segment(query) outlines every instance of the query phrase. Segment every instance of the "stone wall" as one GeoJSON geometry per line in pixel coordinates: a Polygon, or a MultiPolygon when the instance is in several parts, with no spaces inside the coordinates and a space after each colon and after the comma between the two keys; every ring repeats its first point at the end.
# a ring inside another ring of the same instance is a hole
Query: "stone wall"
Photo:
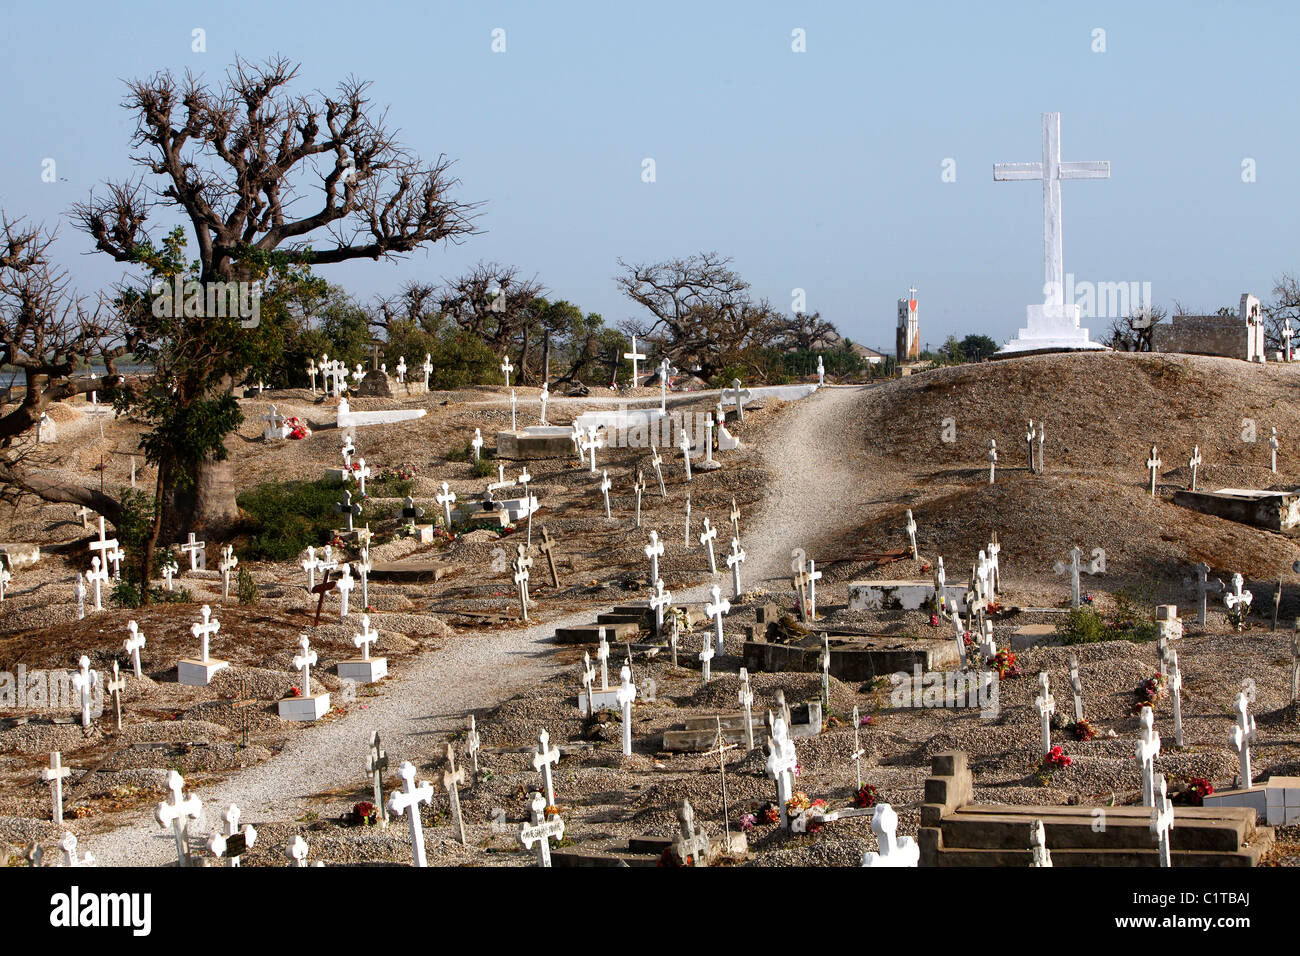
{"type": "Polygon", "coordinates": [[[1222,318],[1214,316],[1182,316],[1173,316],[1169,322],[1156,324],[1153,329],[1152,349],[1157,352],[1173,352],[1220,356],[1249,361],[1250,357],[1249,329],[1246,323],[1237,318],[1222,318]]]}

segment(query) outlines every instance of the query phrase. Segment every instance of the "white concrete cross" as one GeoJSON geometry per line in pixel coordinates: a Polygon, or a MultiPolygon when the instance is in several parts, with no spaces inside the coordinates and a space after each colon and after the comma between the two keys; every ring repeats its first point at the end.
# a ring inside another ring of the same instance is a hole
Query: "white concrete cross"
{"type": "Polygon", "coordinates": [[[345,516],[347,524],[346,530],[350,533],[354,531],[354,519],[362,513],[363,507],[360,503],[353,504],[350,490],[344,490],[341,500],[333,506],[335,513],[345,516]]]}
{"type": "Polygon", "coordinates": [[[823,577],[823,572],[816,570],[815,561],[810,558],[807,563],[806,579],[808,588],[809,602],[809,620],[815,618],[816,614],[816,582],[823,577]]]}
{"type": "Polygon", "coordinates": [[[1075,720],[1077,724],[1084,719],[1084,712],[1082,698],[1083,687],[1081,681],[1077,656],[1073,651],[1069,656],[1069,680],[1073,696],[1075,720]]]}
{"type": "Polygon", "coordinates": [[[474,772],[477,775],[479,771],[478,760],[478,755],[481,745],[480,737],[477,731],[475,718],[472,714],[469,716],[470,724],[465,743],[467,751],[471,756],[473,762],[474,772]]]}
{"type": "Polygon", "coordinates": [[[731,502],[731,508],[729,514],[729,520],[733,528],[732,538],[739,539],[739,521],[741,514],[733,495],[731,502]]]}
{"type": "Polygon", "coordinates": [[[192,624],[190,629],[192,636],[201,641],[201,650],[200,661],[206,665],[211,659],[209,655],[210,647],[210,639],[218,633],[220,628],[220,623],[217,619],[213,618],[210,606],[204,604],[199,612],[203,621],[192,624]]]}
{"type": "Polygon", "coordinates": [[[715,426],[715,421],[712,414],[706,414],[704,426],[705,427],[704,446],[705,456],[704,461],[700,466],[702,470],[712,470],[716,467],[713,458],[713,430],[715,426]]]}
{"type": "Polygon", "coordinates": [[[587,716],[591,718],[594,714],[594,697],[593,692],[596,672],[594,667],[591,663],[589,653],[584,650],[582,670],[580,674],[580,679],[583,685],[587,703],[587,716]]]}
{"type": "Polygon", "coordinates": [[[707,835],[696,830],[693,809],[688,800],[684,798],[678,816],[680,832],[672,841],[672,850],[677,860],[684,865],[689,858],[692,867],[706,867],[708,863],[708,855],[711,848],[711,840],[707,835]]]}
{"type": "Polygon", "coordinates": [[[189,821],[198,819],[202,809],[202,800],[193,794],[187,799],[183,799],[184,779],[177,771],[171,770],[168,776],[167,785],[172,797],[171,803],[164,801],[156,805],[155,818],[162,828],[171,827],[175,842],[179,866],[189,866],[188,829],[189,821]]]}
{"type": "Polygon", "coordinates": [[[388,809],[391,815],[396,817],[406,814],[408,818],[410,838],[414,859],[414,866],[422,868],[427,866],[422,826],[419,809],[419,803],[431,804],[433,795],[433,787],[428,781],[422,781],[417,785],[415,781],[417,770],[409,761],[404,761],[399,768],[399,774],[403,781],[403,790],[390,793],[388,804],[388,809]]]}
{"type": "Polygon", "coordinates": [[[733,586],[733,600],[739,600],[742,594],[740,572],[740,565],[746,560],[746,553],[740,546],[738,538],[733,537],[731,541],[731,548],[726,557],[726,563],[732,572],[733,586]]]}
{"type": "Polygon", "coordinates": [[[71,681],[72,688],[78,693],[80,700],[81,723],[83,728],[89,728],[91,723],[92,696],[95,688],[99,686],[100,680],[98,672],[90,669],[90,662],[88,656],[82,655],[79,660],[77,673],[72,676],[71,681]]]}
{"type": "Polygon", "coordinates": [[[1044,756],[1052,750],[1051,738],[1051,717],[1055,712],[1055,700],[1049,689],[1049,675],[1045,672],[1040,672],[1039,677],[1040,695],[1033,701],[1040,716],[1041,748],[1044,756]]]}
{"type": "Polygon", "coordinates": [[[1154,729],[1154,716],[1153,707],[1148,706],[1141,708],[1139,738],[1135,750],[1141,768],[1144,806],[1153,806],[1154,780],[1155,773],[1154,762],[1161,749],[1160,735],[1154,729]]]}
{"type": "MultiPolygon", "coordinates": [[[[1070,561],[1068,568],[1071,576],[1071,608],[1080,608],[1081,598],[1080,573],[1080,564],[1083,552],[1076,544],[1069,553],[1070,561]]],[[[1053,570],[1058,574],[1063,574],[1067,570],[1067,566],[1062,562],[1057,561],[1053,570]]]]}
{"type": "Polygon", "coordinates": [[[429,381],[433,367],[431,360],[431,353],[426,353],[426,357],[422,365],[422,369],[424,378],[424,386],[426,390],[429,388],[429,381]]]}
{"type": "Polygon", "coordinates": [[[310,385],[313,396],[316,394],[316,375],[318,370],[316,366],[313,358],[309,358],[307,365],[305,370],[309,376],[310,385]]]}
{"type": "Polygon", "coordinates": [[[598,432],[596,426],[592,425],[587,427],[586,434],[579,441],[579,447],[582,452],[589,453],[589,462],[590,474],[596,474],[596,449],[603,446],[603,434],[598,432]]]}
{"type": "Polygon", "coordinates": [[[482,437],[480,429],[476,427],[474,437],[471,442],[473,450],[474,462],[476,463],[481,460],[481,455],[482,449],[485,443],[482,437]]]}
{"type": "Polygon", "coordinates": [[[609,492],[612,487],[612,483],[606,470],[602,470],[602,479],[599,487],[603,495],[605,512],[607,520],[612,520],[609,492]]]}
{"type": "Polygon", "coordinates": [[[713,543],[717,536],[717,529],[710,526],[710,519],[706,516],[703,522],[704,531],[699,536],[699,542],[707,547],[711,574],[717,574],[717,569],[713,543]]]}
{"type": "Polygon", "coordinates": [[[1031,418],[1028,423],[1028,430],[1025,437],[1027,442],[1029,457],[1029,469],[1031,473],[1035,473],[1034,449],[1035,433],[1034,423],[1031,418]]]}
{"type": "Polygon", "coordinates": [[[707,686],[710,680],[711,674],[711,660],[715,655],[712,638],[706,633],[703,638],[703,646],[701,651],[698,656],[702,666],[702,683],[707,686]]]}
{"type": "Polygon", "coordinates": [[[369,615],[364,613],[361,617],[361,632],[354,633],[353,640],[354,646],[362,650],[362,660],[370,660],[370,648],[372,643],[376,642],[379,636],[377,630],[371,628],[369,615]]]}
{"type": "Polygon", "coordinates": [[[1239,573],[1234,572],[1231,579],[1232,590],[1224,596],[1224,604],[1231,610],[1241,607],[1243,614],[1249,611],[1253,601],[1253,595],[1251,591],[1243,590],[1244,580],[1243,576],[1239,573]]]}
{"type": "Polygon", "coordinates": [[[59,751],[51,752],[50,767],[42,769],[41,774],[43,780],[51,784],[52,802],[52,818],[54,823],[63,824],[63,780],[71,775],[71,768],[65,767],[61,764],[61,755],[59,751]]]}
{"type": "Polygon", "coordinates": [[[656,634],[660,634],[662,630],[665,609],[671,605],[672,597],[671,592],[665,590],[662,579],[657,578],[655,584],[655,594],[650,598],[649,605],[655,611],[656,625],[656,634]]]}
{"type": "Polygon", "coordinates": [[[206,570],[206,542],[195,540],[195,533],[189,533],[187,543],[180,546],[180,551],[188,553],[190,561],[190,572],[201,569],[206,570]]]}
{"type": "Polygon", "coordinates": [[[852,716],[854,735],[854,750],[849,757],[855,762],[857,784],[856,788],[858,792],[862,789],[861,760],[865,753],[860,742],[860,730],[861,722],[858,705],[854,705],[852,716]]]}
{"type": "Polygon", "coordinates": [[[1277,471],[1277,454],[1279,446],[1276,427],[1272,427],[1271,436],[1269,442],[1271,461],[1271,470],[1275,475],[1277,471]]]}
{"type": "Polygon", "coordinates": [[[670,366],[666,357],[661,362],[658,371],[659,382],[661,391],[661,415],[666,415],[666,398],[668,386],[668,379],[670,371],[670,366]]]}
{"type": "Polygon", "coordinates": [[[505,378],[505,387],[510,388],[510,374],[515,368],[511,363],[508,354],[503,360],[500,369],[503,373],[505,378]]]}
{"type": "Polygon", "coordinates": [[[441,493],[435,495],[435,501],[444,507],[444,519],[447,530],[450,530],[452,522],[451,511],[451,506],[456,500],[456,494],[450,490],[447,482],[441,482],[441,493]]]}
{"type": "Polygon", "coordinates": [[[1280,335],[1283,341],[1285,362],[1292,362],[1292,345],[1291,341],[1295,334],[1291,321],[1289,316],[1285,317],[1280,335]]]}
{"type": "Polygon", "coordinates": [[[1168,671],[1167,682],[1172,698],[1175,741],[1176,746],[1180,749],[1184,747],[1181,707],[1181,697],[1182,677],[1176,650],[1170,649],[1168,653],[1168,671]]]}
{"type": "Polygon", "coordinates": [[[739,674],[740,684],[738,694],[738,702],[745,711],[747,739],[747,752],[754,749],[752,710],[754,699],[747,668],[741,667],[739,674]]]}
{"type": "Polygon", "coordinates": [[[635,474],[634,484],[635,504],[635,526],[639,529],[641,526],[641,508],[642,498],[645,488],[644,478],[642,470],[638,468],[635,474]]]}
{"type": "Polygon", "coordinates": [[[405,384],[405,375],[408,369],[404,356],[401,356],[396,367],[397,376],[400,384],[405,384]]]}
{"type": "Polygon", "coordinates": [[[685,478],[688,483],[692,481],[690,457],[690,442],[685,430],[683,429],[680,435],[679,446],[684,460],[685,478]]]}
{"type": "Polygon", "coordinates": [[[358,482],[358,489],[359,493],[362,497],[366,497],[366,479],[371,476],[372,470],[367,466],[364,458],[358,458],[356,465],[345,472],[345,478],[350,478],[358,482]]]}
{"type": "Polygon", "coordinates": [[[939,555],[933,575],[935,614],[942,616],[945,612],[944,599],[944,589],[946,582],[946,574],[943,557],[939,555]]]}
{"type": "Polygon", "coordinates": [[[93,853],[88,852],[79,860],[77,854],[78,839],[74,834],[68,832],[63,835],[58,845],[63,854],[65,867],[77,867],[94,866],[96,861],[93,853]]]}
{"type": "Polygon", "coordinates": [[[1104,179],[1110,176],[1110,165],[1108,161],[1062,162],[1060,145],[1060,112],[1042,113],[1042,161],[1032,163],[999,163],[994,166],[994,181],[1018,181],[1041,180],[1043,184],[1044,275],[1043,288],[1047,303],[1064,306],[1064,275],[1062,244],[1061,182],[1068,179],[1104,179]]]}
{"type": "Polygon", "coordinates": [[[620,685],[616,697],[621,709],[622,729],[622,752],[624,756],[632,756],[632,738],[631,723],[632,705],[635,699],[637,691],[635,686],[632,682],[631,671],[627,665],[620,669],[620,685]]]}
{"type": "Polygon", "coordinates": [[[729,612],[731,607],[730,602],[721,596],[720,588],[714,583],[709,590],[711,601],[705,605],[705,614],[714,619],[716,651],[719,655],[723,653],[723,617],[729,612]]]}
{"type": "Polygon", "coordinates": [[[778,716],[773,721],[771,734],[768,739],[767,744],[769,755],[765,765],[767,776],[776,782],[778,808],[782,827],[788,829],[790,824],[787,804],[791,797],[793,786],[793,772],[797,764],[797,758],[793,741],[788,736],[786,723],[783,717],[778,716]]]}
{"type": "Polygon", "coordinates": [[[526,850],[535,845],[539,867],[551,867],[551,861],[549,840],[553,838],[558,840],[562,838],[564,831],[564,822],[558,813],[547,820],[545,814],[546,808],[553,805],[545,801],[540,793],[534,795],[530,805],[531,822],[520,824],[517,838],[526,850]]]}
{"type": "Polygon", "coordinates": [[[307,859],[309,854],[309,846],[300,834],[295,834],[291,841],[285,846],[284,851],[286,857],[294,862],[294,866],[301,868],[308,867],[307,859]]]}
{"type": "Polygon", "coordinates": [[[1159,470],[1162,464],[1158,455],[1157,446],[1153,445],[1151,449],[1150,457],[1145,463],[1150,472],[1150,493],[1152,497],[1156,497],[1156,487],[1159,470]]]}
{"type": "Polygon", "coordinates": [[[292,660],[293,669],[301,672],[303,686],[301,690],[304,698],[311,696],[311,668],[317,663],[318,657],[317,652],[311,649],[308,635],[304,632],[300,637],[298,644],[300,651],[292,660]]]}
{"type": "Polygon", "coordinates": [[[543,382],[539,396],[540,408],[540,424],[544,426],[547,425],[547,408],[549,400],[549,383],[543,382]]]}
{"type": "Polygon", "coordinates": [[[917,529],[912,510],[910,508],[906,510],[906,523],[905,527],[909,538],[910,547],[913,560],[919,560],[916,535],[917,529]]]}
{"type": "Polygon", "coordinates": [[[1239,789],[1249,789],[1253,784],[1250,749],[1255,739],[1255,718],[1248,713],[1248,699],[1244,693],[1240,693],[1235,697],[1234,710],[1236,721],[1229,736],[1230,748],[1239,756],[1239,789]]]}
{"type": "Polygon", "coordinates": [[[113,570],[113,576],[115,580],[120,580],[121,574],[121,565],[126,556],[119,544],[108,551],[105,556],[108,562],[111,562],[113,570]]]}
{"type": "MultiPolygon", "coordinates": [[[[209,837],[208,844],[210,850],[216,857],[225,857],[229,838],[240,835],[239,822],[242,814],[237,804],[231,803],[223,816],[225,824],[225,833],[216,832],[209,837]]],[[[256,829],[247,823],[242,830],[245,852],[255,845],[258,835],[256,829]]],[[[236,868],[241,865],[241,854],[235,854],[227,857],[227,867],[236,868]]]]}
{"type": "Polygon", "coordinates": [[[632,335],[632,342],[631,351],[623,354],[622,358],[631,360],[633,368],[632,377],[632,383],[633,387],[639,386],[639,362],[648,356],[637,351],[636,335],[632,335]]]}
{"type": "Polygon", "coordinates": [[[349,615],[350,593],[355,587],[355,580],[352,575],[351,566],[345,563],[338,579],[334,582],[336,590],[340,597],[340,619],[345,618],[349,615]]]}
{"type": "Polygon", "coordinates": [[[606,638],[606,632],[604,627],[600,627],[598,632],[599,638],[597,650],[597,659],[600,665],[602,690],[608,690],[608,661],[611,651],[610,646],[606,638]]]}
{"type": "Polygon", "coordinates": [[[88,507],[83,506],[75,512],[75,516],[81,519],[84,531],[88,529],[88,523],[87,519],[89,515],[93,513],[88,507]]]}
{"type": "Polygon", "coordinates": [[[352,434],[349,432],[344,434],[344,440],[340,450],[344,463],[344,470],[345,480],[348,471],[350,470],[352,457],[356,449],[354,443],[352,434]]]}
{"type": "Polygon", "coordinates": [[[897,815],[890,804],[880,803],[874,809],[870,825],[877,838],[879,852],[863,852],[862,867],[915,867],[919,865],[920,847],[912,837],[896,837],[898,820],[897,815]]]}
{"type": "Polygon", "coordinates": [[[515,390],[512,388],[510,395],[511,417],[511,430],[513,431],[517,429],[517,398],[515,390]]]}
{"type": "Polygon", "coordinates": [[[85,613],[85,605],[86,589],[83,576],[79,574],[75,577],[74,590],[74,595],[77,605],[77,615],[79,620],[84,619],[85,613]]]}
{"type": "Polygon", "coordinates": [[[995,477],[996,463],[998,459],[995,440],[990,439],[989,451],[987,455],[989,463],[989,485],[995,484],[995,477]]]}
{"type": "Polygon", "coordinates": [[[1031,832],[1030,847],[1032,855],[1031,867],[1052,867],[1051,855],[1046,845],[1044,822],[1040,819],[1031,824],[1031,832]]]}
{"type": "Polygon", "coordinates": [[[657,530],[651,530],[649,537],[650,543],[643,549],[645,554],[651,563],[650,580],[652,584],[659,578],[658,569],[658,563],[659,557],[663,555],[665,549],[663,544],[658,538],[657,530]]]}
{"type": "Polygon", "coordinates": [[[110,539],[106,538],[105,527],[105,520],[101,515],[98,520],[99,537],[97,541],[92,541],[88,548],[93,557],[97,551],[101,557],[103,566],[107,569],[109,562],[113,560],[112,552],[118,551],[119,542],[116,538],[110,539]]]}
{"type": "Polygon", "coordinates": [[[131,656],[135,679],[140,679],[142,675],[140,659],[140,651],[146,644],[146,639],[140,631],[136,621],[131,619],[126,626],[130,636],[124,641],[124,651],[131,656]]]}
{"type": "Polygon", "coordinates": [[[1197,578],[1196,587],[1198,594],[1198,624],[1202,626],[1206,625],[1207,601],[1207,593],[1211,591],[1217,592],[1223,589],[1222,581],[1217,579],[1213,588],[1208,584],[1209,565],[1202,562],[1196,566],[1197,578]]]}
{"type": "Polygon", "coordinates": [[[1160,867],[1171,867],[1171,835],[1174,824],[1174,806],[1168,797],[1166,779],[1162,773],[1156,776],[1154,788],[1154,797],[1151,811],[1150,826],[1151,831],[1155,836],[1159,846],[1160,867]]]}
{"type": "Polygon", "coordinates": [[[663,478],[662,469],[662,458],[659,453],[657,446],[652,449],[652,458],[651,462],[657,476],[661,491],[661,498],[666,498],[666,490],[663,478]]]}
{"type": "Polygon", "coordinates": [[[222,575],[223,587],[223,599],[228,599],[230,578],[231,573],[238,565],[238,559],[234,554],[232,545],[222,546],[218,568],[222,575]]]}
{"type": "Polygon", "coordinates": [[[544,729],[539,733],[538,742],[532,762],[534,769],[542,773],[545,797],[546,802],[544,806],[555,806],[555,801],[551,766],[558,764],[561,755],[559,749],[550,747],[550,740],[548,732],[544,729]]]}
{"type": "Polygon", "coordinates": [[[1189,462],[1189,466],[1191,473],[1191,478],[1189,490],[1196,491],[1197,473],[1199,467],[1202,462],[1202,457],[1199,451],[1199,445],[1195,445],[1193,454],[1189,462]]]}
{"type": "Polygon", "coordinates": [[[513,573],[513,581],[516,585],[521,608],[521,617],[525,622],[528,618],[530,568],[534,560],[525,554],[523,546],[519,544],[517,557],[511,562],[513,573]]]}
{"type": "Polygon", "coordinates": [[[830,708],[829,692],[830,688],[829,681],[829,670],[831,661],[829,645],[829,636],[827,632],[823,632],[822,636],[823,640],[823,648],[820,660],[822,669],[822,697],[823,705],[828,712],[830,708]]]}
{"type": "Polygon", "coordinates": [[[264,430],[264,439],[283,438],[283,426],[286,420],[284,416],[280,415],[275,404],[271,404],[268,413],[260,417],[262,421],[267,422],[267,426],[264,430]]]}
{"type": "Polygon", "coordinates": [[[161,563],[160,570],[165,582],[167,591],[170,592],[173,590],[172,582],[173,578],[179,571],[179,567],[175,561],[168,557],[161,563]]]}
{"type": "Polygon", "coordinates": [[[739,379],[733,379],[730,389],[722,389],[721,398],[725,401],[732,401],[736,406],[738,420],[743,423],[744,419],[744,403],[752,398],[751,390],[741,388],[741,383],[739,379]]]}
{"type": "Polygon", "coordinates": [[[459,841],[465,846],[466,839],[458,788],[466,782],[466,775],[464,769],[456,767],[454,751],[449,741],[446,745],[445,756],[447,767],[442,776],[442,783],[448,795],[458,833],[459,841]]]}
{"type": "Polygon", "coordinates": [[[373,567],[370,558],[370,551],[368,545],[362,548],[359,559],[354,563],[361,581],[363,608],[369,608],[368,591],[368,577],[373,567]]]}

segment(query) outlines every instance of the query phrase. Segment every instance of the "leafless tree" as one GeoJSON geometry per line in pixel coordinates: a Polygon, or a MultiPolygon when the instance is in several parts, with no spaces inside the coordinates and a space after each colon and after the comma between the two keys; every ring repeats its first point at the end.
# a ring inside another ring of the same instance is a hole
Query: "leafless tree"
{"type": "MultiPolygon", "coordinates": [[[[1265,323],[1266,346],[1271,350],[1285,351],[1283,331],[1288,322],[1294,333],[1300,334],[1300,280],[1290,273],[1284,273],[1275,283],[1273,290],[1273,301],[1261,308],[1265,323]]],[[[1300,343],[1293,338],[1293,348],[1300,347],[1300,343]]]]}
{"type": "Polygon", "coordinates": [[[517,267],[481,262],[465,274],[446,281],[437,293],[439,311],[463,330],[479,337],[501,357],[509,356],[518,369],[517,381],[524,385],[540,379],[541,335],[535,301],[547,291],[538,278],[524,278],[517,267]]]}
{"type": "Polygon", "coordinates": [[[22,397],[12,409],[0,416],[0,483],[7,498],[30,492],[48,501],[78,504],[93,509],[115,523],[120,513],[120,502],[104,493],[81,485],[51,467],[37,441],[37,426],[49,404],[93,391],[102,392],[123,383],[114,363],[134,345],[114,308],[101,301],[89,303],[72,293],[66,272],[53,264],[49,255],[55,233],[21,219],[11,219],[0,212],[0,365],[15,367],[22,380],[22,397]],[[103,364],[105,371],[96,375],[85,370],[94,358],[103,364]]]}
{"type": "Polygon", "coordinates": [[[1141,352],[1151,352],[1154,327],[1168,316],[1167,310],[1160,306],[1145,306],[1133,310],[1127,316],[1115,319],[1111,324],[1105,344],[1118,351],[1141,352]]]}

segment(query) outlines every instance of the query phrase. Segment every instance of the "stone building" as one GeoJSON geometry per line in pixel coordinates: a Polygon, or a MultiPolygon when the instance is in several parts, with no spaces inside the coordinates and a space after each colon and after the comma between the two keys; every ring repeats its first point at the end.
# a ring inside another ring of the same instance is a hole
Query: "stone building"
{"type": "Polygon", "coordinates": [[[1264,324],[1259,299],[1248,293],[1241,295],[1238,316],[1186,315],[1174,315],[1168,322],[1156,324],[1152,330],[1152,350],[1156,352],[1173,352],[1221,356],[1262,363],[1266,361],[1264,324]]]}

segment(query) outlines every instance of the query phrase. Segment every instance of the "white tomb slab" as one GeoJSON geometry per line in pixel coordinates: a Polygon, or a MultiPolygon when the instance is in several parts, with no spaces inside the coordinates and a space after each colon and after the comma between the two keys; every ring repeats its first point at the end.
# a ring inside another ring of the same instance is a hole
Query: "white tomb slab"
{"type": "Polygon", "coordinates": [[[390,424],[413,420],[425,416],[426,409],[400,409],[353,412],[346,399],[340,399],[337,414],[337,428],[344,429],[382,424],[390,424]]]}
{"type": "MultiPolygon", "coordinates": [[[[871,580],[851,582],[848,586],[849,610],[919,610],[928,605],[933,606],[936,586],[934,581],[916,580],[871,580]]],[[[954,600],[962,611],[966,611],[967,589],[965,585],[945,585],[942,589],[946,604],[954,600]]]]}

